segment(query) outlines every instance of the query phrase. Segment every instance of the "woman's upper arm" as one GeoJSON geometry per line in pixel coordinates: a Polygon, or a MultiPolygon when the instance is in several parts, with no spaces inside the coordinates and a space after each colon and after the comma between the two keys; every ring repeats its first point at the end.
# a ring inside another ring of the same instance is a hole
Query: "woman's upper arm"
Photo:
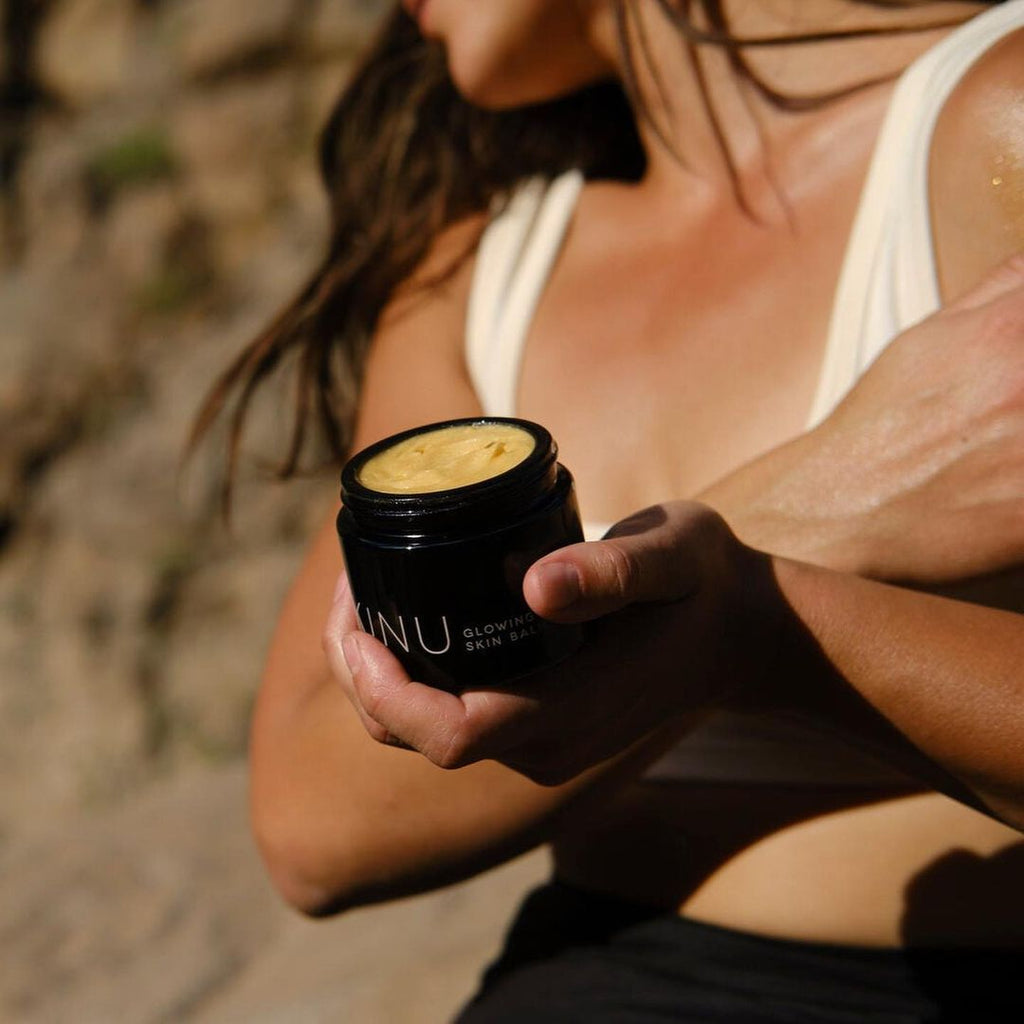
{"type": "Polygon", "coordinates": [[[1019,29],[999,41],[972,66],[953,92],[938,119],[932,142],[929,173],[933,233],[941,292],[947,305],[972,288],[984,275],[1013,254],[1024,251],[1024,118],[1024,29],[1019,29]]]}
{"type": "MultiPolygon", "coordinates": [[[[332,514],[317,535],[287,598],[274,635],[254,716],[251,744],[251,810],[254,829],[270,873],[287,899],[308,912],[323,913],[345,904],[401,894],[465,876],[523,850],[539,840],[538,829],[561,797],[492,762],[446,773],[413,753],[377,744],[368,736],[328,668],[321,636],[342,562],[332,514]]],[[[462,358],[462,326],[470,267],[465,264],[447,282],[423,293],[409,290],[385,311],[368,359],[362,392],[355,447],[420,423],[480,413],[462,358]]],[[[452,229],[427,260],[439,260],[466,241],[473,224],[452,229]]]]}
{"type": "Polygon", "coordinates": [[[369,353],[362,385],[353,451],[392,433],[440,419],[478,415],[481,409],[466,368],[463,339],[465,312],[474,261],[468,259],[438,284],[423,284],[443,272],[471,243],[480,226],[475,219],[455,225],[440,237],[420,270],[400,290],[383,312],[369,353]]]}

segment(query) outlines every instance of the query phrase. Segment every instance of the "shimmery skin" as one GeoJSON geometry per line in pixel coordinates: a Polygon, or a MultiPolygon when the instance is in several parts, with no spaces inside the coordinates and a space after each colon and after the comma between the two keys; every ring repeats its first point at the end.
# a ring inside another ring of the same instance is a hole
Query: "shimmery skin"
{"type": "Polygon", "coordinates": [[[1019,249],[1021,236],[1021,226],[1024,222],[1024,104],[1020,103],[1018,95],[1012,92],[1005,95],[993,95],[991,102],[999,109],[999,114],[991,128],[995,153],[992,157],[990,180],[993,198],[996,202],[1011,246],[1019,249]]]}

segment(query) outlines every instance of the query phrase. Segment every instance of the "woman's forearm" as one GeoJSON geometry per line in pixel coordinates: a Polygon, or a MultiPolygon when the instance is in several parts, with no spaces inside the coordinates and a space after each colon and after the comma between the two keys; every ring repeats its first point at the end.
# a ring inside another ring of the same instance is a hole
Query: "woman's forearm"
{"type": "Polygon", "coordinates": [[[840,571],[866,574],[875,559],[869,519],[835,481],[837,467],[815,432],[801,436],[766,453],[729,474],[697,495],[696,499],[719,512],[742,541],[756,549],[840,571]]]}
{"type": "Polygon", "coordinates": [[[1024,828],[1024,616],[912,591],[775,557],[771,562],[775,594],[762,595],[780,629],[775,666],[764,683],[772,689],[771,702],[833,730],[954,797],[985,810],[1019,828],[1024,828]]]}
{"type": "Polygon", "coordinates": [[[326,677],[323,685],[285,715],[279,707],[258,714],[253,733],[251,811],[255,834],[271,877],[286,901],[308,914],[320,916],[365,903],[412,894],[464,878],[519,854],[537,843],[550,808],[537,801],[553,803],[556,795],[495,764],[475,765],[456,775],[445,773],[405,751],[378,747],[361,731],[334,680],[326,677]]]}

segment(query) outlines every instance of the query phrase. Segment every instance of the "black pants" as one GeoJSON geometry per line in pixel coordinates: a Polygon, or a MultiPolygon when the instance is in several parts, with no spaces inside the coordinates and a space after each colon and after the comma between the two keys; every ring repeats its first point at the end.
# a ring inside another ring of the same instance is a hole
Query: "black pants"
{"type": "Polygon", "coordinates": [[[1024,954],[1003,951],[950,949],[890,950],[777,940],[707,925],[555,883],[530,893],[511,928],[502,955],[486,972],[480,992],[458,1018],[458,1024],[647,1024],[654,1022],[773,1024],[939,1024],[1024,1024],[1024,954]]]}

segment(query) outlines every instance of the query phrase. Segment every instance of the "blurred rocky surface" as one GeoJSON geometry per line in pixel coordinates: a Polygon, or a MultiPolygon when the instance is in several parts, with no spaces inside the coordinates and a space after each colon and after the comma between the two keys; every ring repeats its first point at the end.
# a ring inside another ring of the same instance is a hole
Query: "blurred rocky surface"
{"type": "MultiPolygon", "coordinates": [[[[191,418],[216,373],[299,285],[323,245],[324,203],[314,177],[313,139],[324,110],[304,94],[313,74],[333,74],[340,85],[373,22],[352,18],[364,34],[312,51],[303,40],[320,10],[298,0],[53,0],[35,5],[37,17],[5,18],[7,56],[18,51],[18,83],[9,62],[2,98],[20,127],[8,140],[3,185],[4,264],[0,280],[0,423],[5,441],[0,466],[0,655],[4,681],[0,719],[0,836],[88,801],[99,805],[190,764],[240,756],[247,712],[272,617],[306,537],[330,503],[335,483],[329,476],[281,487],[263,480],[252,458],[237,498],[240,515],[231,533],[217,523],[215,493],[220,461],[214,444],[181,471],[180,461],[191,418]]],[[[273,446],[280,412],[273,396],[258,408],[253,432],[273,446]]]]}
{"type": "MultiPolygon", "coordinates": [[[[357,957],[349,962],[325,925],[322,961],[297,953],[319,1001],[294,1014],[259,988],[261,958],[285,973],[295,935],[307,933],[269,894],[245,830],[242,760],[251,703],[275,612],[309,535],[334,500],[333,475],[273,485],[254,457],[245,463],[231,532],[217,521],[218,449],[206,448],[182,470],[180,459],[192,416],[215,374],[301,283],[323,245],[325,207],[313,160],[317,129],[385,5],[375,0],[0,0],[0,695],[0,1020],[145,1021],[184,1019],[223,1005],[226,1020],[433,1020],[391,1005],[384,1016],[337,1015],[345,999],[370,1014],[376,985],[395,1003],[402,991],[371,972],[369,948],[351,940],[368,928],[386,948],[390,914],[412,941],[438,925],[475,948],[453,985],[463,993],[484,933],[495,936],[487,883],[467,905],[457,890],[359,924],[336,923],[357,957]],[[350,994],[326,993],[332,980],[348,979],[350,994]],[[233,978],[245,983],[232,1003],[233,978]]],[[[273,393],[257,405],[252,435],[263,449],[277,443],[282,395],[273,393]]],[[[445,989],[445,972],[412,965],[423,948],[408,944],[382,959],[445,989]]]]}
{"type": "Polygon", "coordinates": [[[34,56],[40,79],[47,89],[63,101],[76,107],[84,107],[130,89],[130,66],[133,54],[133,38],[135,26],[134,5],[123,0],[64,0],[54,5],[40,28],[34,56]]]}
{"type": "Polygon", "coordinates": [[[131,1024],[188,1020],[204,1024],[312,1024],[343,1021],[355,1024],[427,1024],[448,1021],[475,987],[480,967],[498,952],[502,932],[495,924],[511,915],[518,894],[547,871],[544,854],[534,853],[462,885],[385,906],[364,908],[327,921],[306,921],[287,911],[273,895],[246,835],[244,817],[244,773],[239,765],[189,772],[95,815],[79,814],[10,844],[0,859],[0,1020],[44,1024],[92,1022],[131,1024]]]}

